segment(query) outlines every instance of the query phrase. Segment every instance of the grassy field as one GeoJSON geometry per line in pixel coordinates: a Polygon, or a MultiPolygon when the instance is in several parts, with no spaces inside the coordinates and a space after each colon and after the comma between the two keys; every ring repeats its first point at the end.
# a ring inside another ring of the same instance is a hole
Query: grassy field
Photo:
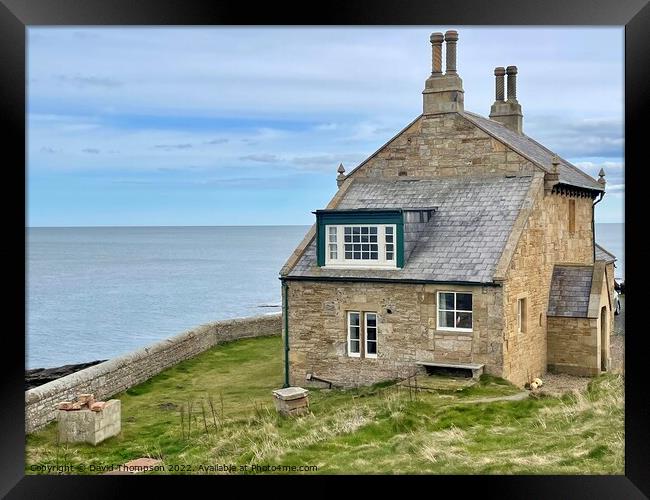
{"type": "Polygon", "coordinates": [[[282,346],[280,337],[266,337],[223,344],[177,366],[115,397],[122,401],[122,433],[96,446],[57,444],[55,423],[26,438],[26,474],[37,474],[42,466],[72,465],[65,473],[88,474],[141,457],[162,458],[166,471],[149,473],[225,473],[215,466],[234,465],[237,473],[277,473],[252,468],[256,465],[317,466],[317,471],[301,472],[298,468],[289,473],[448,474],[624,474],[624,422],[623,381],[620,375],[607,374],[593,380],[585,393],[568,395],[561,398],[548,397],[475,404],[473,400],[514,394],[521,391],[501,379],[484,376],[479,384],[461,391],[416,393],[390,383],[353,390],[310,390],[310,414],[297,418],[284,418],[275,413],[271,391],[282,386],[282,346]]]}

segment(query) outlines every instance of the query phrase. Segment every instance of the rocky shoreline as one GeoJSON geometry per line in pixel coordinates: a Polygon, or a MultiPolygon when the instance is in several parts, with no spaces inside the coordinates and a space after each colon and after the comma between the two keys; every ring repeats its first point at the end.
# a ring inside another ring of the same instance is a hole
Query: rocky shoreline
{"type": "Polygon", "coordinates": [[[107,360],[96,360],[90,362],[75,364],[71,364],[50,368],[40,368],[25,370],[25,391],[31,389],[86,368],[96,365],[107,360]]]}

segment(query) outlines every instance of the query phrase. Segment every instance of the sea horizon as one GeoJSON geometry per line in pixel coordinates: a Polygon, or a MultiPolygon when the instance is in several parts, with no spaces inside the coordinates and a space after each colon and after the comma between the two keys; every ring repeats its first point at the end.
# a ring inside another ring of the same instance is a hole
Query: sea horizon
{"type": "MultiPolygon", "coordinates": [[[[281,312],[281,289],[279,271],[309,229],[309,224],[279,224],[271,225],[157,226],[26,226],[26,285],[27,289],[26,368],[45,368],[112,358],[127,353],[209,322],[277,312],[281,312]]],[[[617,256],[616,277],[624,278],[624,223],[596,223],[597,242],[617,256]]]]}

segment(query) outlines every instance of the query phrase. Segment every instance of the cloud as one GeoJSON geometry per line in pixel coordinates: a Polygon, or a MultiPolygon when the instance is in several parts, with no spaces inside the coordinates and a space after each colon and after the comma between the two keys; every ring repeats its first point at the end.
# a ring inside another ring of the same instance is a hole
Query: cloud
{"type": "Polygon", "coordinates": [[[214,145],[227,143],[230,141],[226,138],[220,138],[211,140],[207,141],[204,141],[204,144],[210,145],[214,145]]]}
{"type": "Polygon", "coordinates": [[[77,87],[89,87],[112,88],[123,86],[123,83],[117,80],[107,77],[85,76],[78,76],[57,75],[56,79],[60,82],[73,85],[77,87]]]}
{"type": "Polygon", "coordinates": [[[291,163],[304,167],[323,167],[327,166],[336,169],[340,163],[349,163],[355,165],[361,162],[366,156],[362,153],[344,153],[340,154],[326,154],[310,156],[296,156],[291,159],[291,163]]]}
{"type": "Polygon", "coordinates": [[[282,160],[276,154],[251,154],[249,155],[241,156],[239,160],[259,162],[264,163],[276,163],[282,160]]]}
{"type": "Polygon", "coordinates": [[[550,116],[532,118],[529,124],[524,117],[524,127],[527,133],[549,148],[565,157],[582,157],[586,156],[612,158],[622,158],[624,149],[624,135],[622,119],[616,118],[577,118],[550,116]]]}
{"type": "Polygon", "coordinates": [[[82,152],[90,154],[99,154],[100,152],[100,150],[96,148],[86,148],[82,149],[82,152]]]}
{"type": "Polygon", "coordinates": [[[331,123],[323,123],[315,126],[313,130],[322,131],[331,131],[336,130],[340,127],[337,123],[333,123],[329,122],[331,123]]]}
{"type": "Polygon", "coordinates": [[[57,152],[58,151],[51,147],[46,147],[44,146],[40,148],[41,153],[42,152],[52,154],[57,152]]]}
{"type": "Polygon", "coordinates": [[[183,150],[190,149],[194,146],[193,145],[189,143],[183,143],[179,144],[160,144],[153,146],[156,149],[160,149],[168,151],[173,150],[183,150]]]}

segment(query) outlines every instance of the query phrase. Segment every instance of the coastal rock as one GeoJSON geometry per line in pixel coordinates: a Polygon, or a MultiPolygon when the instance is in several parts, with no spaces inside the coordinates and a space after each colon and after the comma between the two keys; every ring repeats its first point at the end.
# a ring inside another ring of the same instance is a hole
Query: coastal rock
{"type": "Polygon", "coordinates": [[[64,365],[59,367],[30,369],[25,371],[25,389],[26,391],[57,379],[103,362],[107,360],[98,360],[85,363],[64,365]]]}

